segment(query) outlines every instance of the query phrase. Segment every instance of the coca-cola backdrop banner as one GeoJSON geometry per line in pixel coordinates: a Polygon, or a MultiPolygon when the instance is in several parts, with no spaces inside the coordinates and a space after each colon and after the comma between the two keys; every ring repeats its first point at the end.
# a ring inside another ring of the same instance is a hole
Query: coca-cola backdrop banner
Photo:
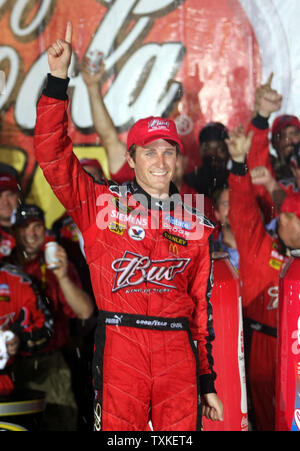
{"type": "Polygon", "coordinates": [[[22,174],[22,187],[28,201],[36,203],[46,209],[48,226],[64,210],[54,197],[34,158],[33,137],[36,115],[36,103],[43,87],[48,70],[47,49],[51,43],[64,35],[67,21],[71,19],[73,26],[73,55],[69,74],[70,120],[69,132],[78,156],[97,157],[103,163],[105,172],[109,175],[104,149],[94,130],[86,88],[80,73],[80,62],[89,50],[96,49],[104,53],[105,67],[105,80],[101,87],[106,105],[121,138],[125,140],[128,129],[137,119],[150,115],[163,115],[175,119],[189,158],[189,170],[199,165],[198,134],[202,126],[211,121],[220,121],[230,129],[240,124],[246,125],[251,116],[256,88],[274,71],[273,85],[283,96],[282,112],[298,115],[300,58],[298,33],[299,1],[290,0],[161,0],[0,0],[0,69],[5,72],[5,88],[0,97],[1,113],[0,160],[14,165],[22,174]]]}

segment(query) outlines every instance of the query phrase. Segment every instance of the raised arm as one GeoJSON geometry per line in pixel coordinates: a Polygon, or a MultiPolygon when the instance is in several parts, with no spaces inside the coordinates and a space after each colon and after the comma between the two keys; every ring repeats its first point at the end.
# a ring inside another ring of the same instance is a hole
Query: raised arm
{"type": "Polygon", "coordinates": [[[66,301],[69,306],[78,318],[85,320],[89,318],[92,314],[94,309],[93,303],[89,295],[80,287],[72,279],[68,270],[69,266],[68,260],[66,252],[62,246],[59,246],[56,256],[58,260],[58,265],[56,269],[52,269],[57,278],[58,282],[63,294],[66,301]]]}
{"type": "Polygon", "coordinates": [[[251,135],[245,136],[241,128],[230,133],[230,138],[227,142],[230,155],[232,159],[232,168],[229,176],[230,208],[229,212],[230,224],[232,228],[240,257],[239,269],[242,282],[242,298],[244,306],[249,305],[258,295],[264,287],[264,280],[260,276],[261,265],[265,263],[267,268],[272,238],[267,233],[262,219],[262,215],[256,199],[251,178],[246,163],[246,155],[248,154],[251,144],[251,135]],[[256,264],[259,260],[260,265],[256,264]],[[255,278],[255,284],[252,282],[255,278]]]}
{"type": "Polygon", "coordinates": [[[269,119],[272,113],[276,112],[281,108],[282,96],[275,90],[271,87],[273,76],[273,72],[269,77],[267,83],[262,85],[256,90],[254,110],[254,116],[251,121],[249,129],[253,131],[253,135],[251,148],[247,157],[247,163],[250,170],[257,166],[264,166],[268,168],[271,173],[273,172],[270,158],[269,141],[268,132],[269,134],[269,119]]]}
{"type": "Polygon", "coordinates": [[[59,78],[66,79],[68,78],[68,69],[70,64],[72,53],[72,22],[67,22],[65,35],[65,39],[58,39],[49,47],[48,52],[48,62],[50,70],[52,76],[59,78]]]}
{"type": "Polygon", "coordinates": [[[264,186],[269,193],[273,201],[276,208],[277,212],[280,212],[280,208],[282,203],[286,196],[286,192],[285,192],[267,167],[263,166],[257,166],[250,170],[250,174],[253,185],[260,186],[264,186]]]}
{"type": "Polygon", "coordinates": [[[95,220],[96,212],[96,197],[105,190],[106,182],[95,184],[92,178],[83,169],[73,151],[73,145],[68,133],[68,100],[67,89],[69,80],[68,73],[72,52],[71,42],[72,38],[72,25],[69,21],[66,28],[65,39],[58,39],[51,45],[48,51],[48,57],[50,70],[46,86],[38,103],[37,110],[37,116],[34,137],[35,156],[42,170],[54,193],[83,233],[95,220]]]}
{"type": "Polygon", "coordinates": [[[100,85],[104,70],[104,63],[102,59],[99,71],[95,73],[91,73],[89,70],[89,59],[86,57],[83,61],[81,70],[82,76],[87,88],[93,121],[94,126],[96,131],[99,136],[107,154],[110,172],[113,174],[117,173],[126,162],[126,145],[119,138],[118,133],[106,107],[102,94],[100,85]]]}

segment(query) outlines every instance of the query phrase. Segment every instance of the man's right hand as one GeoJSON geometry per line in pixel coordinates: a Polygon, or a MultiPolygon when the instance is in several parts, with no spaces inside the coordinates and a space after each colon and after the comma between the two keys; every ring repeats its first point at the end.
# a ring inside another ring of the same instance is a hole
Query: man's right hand
{"type": "Polygon", "coordinates": [[[66,79],[68,76],[68,69],[70,64],[72,53],[72,23],[68,21],[66,28],[65,39],[58,39],[49,47],[48,52],[48,61],[50,69],[51,75],[60,78],[66,79]]]}
{"type": "Polygon", "coordinates": [[[282,96],[275,90],[271,86],[273,77],[273,73],[271,73],[268,80],[266,84],[262,85],[256,90],[255,101],[255,111],[260,114],[260,116],[267,118],[273,113],[280,110],[282,101],[282,96]]]}
{"type": "Polygon", "coordinates": [[[83,80],[88,89],[94,86],[98,89],[99,89],[99,84],[103,75],[105,68],[105,66],[103,60],[101,60],[100,65],[100,70],[95,73],[91,73],[89,70],[89,59],[86,55],[83,59],[81,66],[81,72],[83,80]]]}
{"type": "Polygon", "coordinates": [[[252,141],[253,133],[252,129],[246,137],[246,135],[242,126],[240,126],[229,132],[229,139],[225,140],[227,144],[230,155],[233,160],[240,163],[244,163],[247,155],[250,150],[252,141]]]}

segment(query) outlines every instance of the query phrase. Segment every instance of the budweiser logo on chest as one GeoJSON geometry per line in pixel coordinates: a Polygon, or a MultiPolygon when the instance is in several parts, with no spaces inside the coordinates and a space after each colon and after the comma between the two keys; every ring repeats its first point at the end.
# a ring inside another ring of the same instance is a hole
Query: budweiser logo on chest
{"type": "Polygon", "coordinates": [[[176,275],[184,272],[190,261],[190,258],[170,258],[158,260],[151,260],[148,256],[144,256],[127,251],[125,251],[123,257],[113,261],[111,267],[115,271],[116,275],[113,286],[112,292],[131,286],[137,286],[144,283],[150,283],[164,287],[176,289],[176,285],[170,282],[175,279],[176,275]]]}

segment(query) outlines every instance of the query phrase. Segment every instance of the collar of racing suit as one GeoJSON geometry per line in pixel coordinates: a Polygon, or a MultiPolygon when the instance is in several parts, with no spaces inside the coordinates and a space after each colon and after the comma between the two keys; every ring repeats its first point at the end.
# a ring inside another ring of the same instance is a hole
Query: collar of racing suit
{"type": "Polygon", "coordinates": [[[135,178],[126,184],[129,191],[141,205],[143,205],[145,209],[159,210],[166,211],[173,211],[176,207],[181,201],[181,197],[175,184],[171,182],[170,184],[169,197],[165,199],[157,199],[153,197],[143,190],[137,182],[135,178]]]}

